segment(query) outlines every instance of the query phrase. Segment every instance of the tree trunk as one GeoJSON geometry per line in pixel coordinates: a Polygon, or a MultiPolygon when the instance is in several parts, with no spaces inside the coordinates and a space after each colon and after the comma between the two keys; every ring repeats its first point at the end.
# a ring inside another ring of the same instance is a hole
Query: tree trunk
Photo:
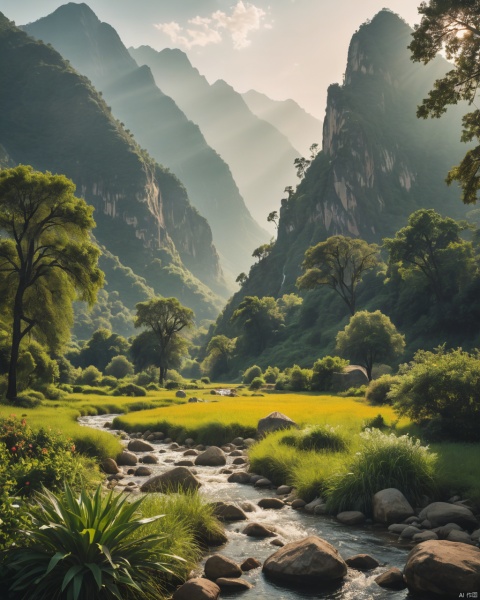
{"type": "Polygon", "coordinates": [[[21,313],[16,300],[14,309],[14,313],[12,337],[12,342],[8,375],[8,384],[6,396],[7,400],[15,400],[17,396],[17,368],[20,344],[22,338],[21,329],[21,313]]]}
{"type": "Polygon", "coordinates": [[[159,385],[163,387],[166,378],[167,372],[167,367],[166,367],[162,365],[162,366],[159,367],[159,385]]]}

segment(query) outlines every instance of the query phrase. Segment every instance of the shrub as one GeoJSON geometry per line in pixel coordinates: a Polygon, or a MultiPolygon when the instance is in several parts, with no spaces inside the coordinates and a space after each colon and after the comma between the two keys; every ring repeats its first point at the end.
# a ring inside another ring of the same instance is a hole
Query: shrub
{"type": "MultiPolygon", "coordinates": [[[[202,383],[207,385],[210,384],[210,378],[206,376],[200,378],[202,383]]],[[[196,381],[193,381],[193,383],[196,383],[196,381]]]]}
{"type": "Polygon", "coordinates": [[[395,402],[395,407],[400,415],[405,415],[418,423],[437,418],[443,434],[454,440],[477,441],[480,428],[480,404],[478,400],[478,391],[480,387],[480,351],[470,354],[459,349],[447,351],[441,346],[433,352],[419,351],[415,354],[413,361],[401,367],[399,383],[393,386],[389,396],[395,402]]]}
{"type": "Polygon", "coordinates": [[[0,522],[0,549],[3,549],[13,544],[18,539],[18,531],[30,522],[25,503],[21,499],[16,497],[16,481],[9,468],[10,458],[10,453],[5,444],[0,443],[0,513],[1,517],[0,522]]]}
{"type": "Polygon", "coordinates": [[[178,389],[181,387],[183,387],[180,382],[169,380],[168,379],[165,383],[165,389],[170,390],[178,389]]]}
{"type": "Polygon", "coordinates": [[[343,434],[337,428],[326,425],[327,426],[317,426],[306,430],[300,438],[298,446],[301,450],[316,450],[314,451],[324,450],[336,452],[346,451],[349,445],[347,440],[343,434]]]}
{"type": "Polygon", "coordinates": [[[132,396],[137,397],[146,396],[146,392],[145,388],[136,385],[132,383],[120,385],[113,391],[113,396],[132,396]]]}
{"type": "Polygon", "coordinates": [[[110,387],[112,388],[117,386],[118,384],[118,379],[112,376],[105,376],[100,380],[99,385],[103,387],[110,387]]]}
{"type": "Polygon", "coordinates": [[[108,391],[101,387],[97,387],[85,386],[82,390],[81,394],[90,395],[108,396],[108,391]]]}
{"type": "Polygon", "coordinates": [[[102,373],[95,366],[91,365],[83,370],[78,378],[77,377],[76,383],[84,385],[89,385],[94,386],[98,384],[102,378],[102,373]]]}
{"type": "Polygon", "coordinates": [[[380,413],[378,415],[364,422],[365,423],[361,426],[363,430],[375,428],[381,430],[389,428],[383,417],[380,413]]]}
{"type": "Polygon", "coordinates": [[[391,399],[387,397],[393,386],[398,384],[400,380],[398,376],[384,375],[376,379],[371,381],[366,389],[365,398],[370,404],[379,405],[390,404],[392,403],[391,399]]]}
{"type": "Polygon", "coordinates": [[[266,370],[264,374],[264,379],[266,383],[275,384],[280,374],[280,368],[276,367],[269,366],[266,370]]]}
{"type": "Polygon", "coordinates": [[[124,355],[119,355],[112,358],[105,368],[105,374],[113,377],[118,379],[122,379],[134,373],[134,366],[124,355]]]}
{"type": "Polygon", "coordinates": [[[424,494],[430,495],[435,488],[434,474],[436,455],[429,452],[428,447],[422,446],[419,441],[415,441],[407,435],[397,437],[392,433],[388,435],[377,429],[368,429],[360,435],[362,441],[361,450],[354,457],[346,472],[332,477],[328,483],[328,494],[327,505],[330,511],[337,513],[346,510],[359,510],[371,516],[373,495],[382,489],[391,488],[398,488],[413,505],[417,505],[424,494]]]}
{"type": "Polygon", "coordinates": [[[159,369],[153,366],[149,366],[144,370],[140,372],[135,376],[134,381],[135,384],[140,386],[145,387],[150,383],[158,383],[159,379],[159,369]]]}
{"type": "Polygon", "coordinates": [[[246,369],[246,370],[243,375],[242,382],[246,384],[250,384],[253,380],[254,378],[258,377],[262,377],[262,371],[260,367],[256,365],[254,365],[246,369]]]}
{"type": "Polygon", "coordinates": [[[126,496],[114,495],[112,491],[103,498],[101,485],[92,496],[83,489],[77,499],[71,488],[66,484],[64,494],[57,496],[46,490],[39,497],[33,516],[33,525],[27,532],[29,546],[10,549],[6,559],[7,572],[12,582],[9,591],[21,594],[31,600],[42,600],[46,598],[102,598],[109,599],[127,597],[133,600],[152,600],[160,597],[162,580],[173,574],[171,560],[168,568],[163,559],[162,553],[163,536],[156,534],[134,537],[134,533],[145,524],[161,517],[155,516],[145,520],[138,519],[135,515],[143,499],[129,502],[126,496]]]}
{"type": "Polygon", "coordinates": [[[261,388],[265,383],[265,382],[262,377],[255,377],[250,384],[249,389],[252,390],[257,390],[261,388]]]}
{"type": "Polygon", "coordinates": [[[338,395],[342,397],[356,397],[361,398],[365,397],[366,389],[367,391],[367,386],[365,385],[361,385],[363,386],[355,387],[351,387],[344,391],[339,393],[338,395]]]}
{"type": "Polygon", "coordinates": [[[349,365],[349,361],[336,356],[327,356],[318,360],[314,363],[312,371],[311,388],[312,390],[321,391],[329,391],[332,387],[333,374],[339,372],[343,372],[344,368],[349,365]]]}
{"type": "Polygon", "coordinates": [[[305,391],[309,389],[311,380],[312,372],[308,369],[303,369],[297,365],[294,365],[289,371],[288,376],[289,380],[288,385],[288,389],[292,391],[305,391]]]}
{"type": "Polygon", "coordinates": [[[161,389],[159,385],[157,383],[151,382],[146,386],[146,389],[149,391],[158,391],[161,389]]]}

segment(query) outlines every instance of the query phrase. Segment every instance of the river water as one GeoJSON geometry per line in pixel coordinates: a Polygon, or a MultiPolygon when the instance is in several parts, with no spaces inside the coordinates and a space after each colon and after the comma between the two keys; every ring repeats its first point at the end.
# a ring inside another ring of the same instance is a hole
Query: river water
{"type": "MultiPolygon", "coordinates": [[[[347,600],[369,600],[377,599],[400,600],[410,598],[408,591],[393,591],[379,587],[373,579],[391,567],[403,569],[410,546],[399,543],[396,536],[371,526],[359,527],[344,526],[328,516],[316,516],[292,509],[288,506],[280,510],[264,510],[256,505],[262,497],[275,497],[275,490],[260,490],[252,486],[226,482],[228,475],[221,473],[222,469],[231,466],[232,458],[227,457],[227,467],[206,467],[196,466],[192,469],[202,484],[200,492],[207,500],[214,501],[233,502],[237,504],[251,503],[252,512],[246,512],[250,521],[275,526],[280,533],[280,538],[286,543],[312,535],[321,537],[336,547],[344,559],[356,554],[365,553],[377,559],[381,566],[369,572],[360,572],[349,568],[347,576],[341,585],[328,591],[315,589],[300,590],[276,585],[265,578],[258,568],[241,576],[255,586],[251,590],[228,594],[228,598],[248,600],[289,600],[312,599],[347,600]]],[[[241,533],[246,524],[245,520],[225,525],[229,543],[211,553],[218,552],[240,564],[248,557],[253,557],[262,562],[279,548],[271,546],[271,537],[261,540],[249,537],[241,533]]],[[[148,465],[155,476],[173,467],[173,463],[183,458],[183,451],[169,450],[165,443],[153,444],[160,460],[159,464],[148,465]]],[[[111,422],[116,415],[85,416],[79,419],[80,424],[103,430],[106,422],[111,422]]],[[[134,481],[140,485],[149,478],[128,476],[122,482],[134,481]]]]}

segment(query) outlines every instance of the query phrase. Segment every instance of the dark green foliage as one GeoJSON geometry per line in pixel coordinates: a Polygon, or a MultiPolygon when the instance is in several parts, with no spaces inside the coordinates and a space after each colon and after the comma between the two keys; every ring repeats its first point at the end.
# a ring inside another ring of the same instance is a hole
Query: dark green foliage
{"type": "Polygon", "coordinates": [[[262,370],[258,365],[254,365],[250,367],[244,372],[242,379],[243,384],[251,384],[254,379],[257,378],[261,378],[262,376],[262,370]]]}
{"type": "Polygon", "coordinates": [[[117,379],[121,379],[133,374],[134,370],[133,364],[123,355],[120,355],[113,358],[108,364],[105,368],[105,374],[113,377],[117,379]]]}
{"type": "Polygon", "coordinates": [[[333,374],[343,372],[344,368],[349,365],[349,361],[336,356],[327,356],[314,362],[312,370],[311,389],[315,391],[330,391],[332,384],[333,374]]]}
{"type": "Polygon", "coordinates": [[[87,385],[91,386],[99,384],[102,378],[102,373],[95,366],[91,365],[84,369],[81,373],[77,378],[76,382],[83,385],[87,385]]]}
{"type": "Polygon", "coordinates": [[[280,374],[280,368],[276,367],[269,366],[265,371],[264,375],[264,379],[266,383],[275,384],[280,374]]]}
{"type": "Polygon", "coordinates": [[[113,392],[113,396],[136,396],[134,397],[146,396],[146,391],[143,387],[136,385],[132,383],[123,384],[118,386],[113,392]]]}
{"type": "Polygon", "coordinates": [[[411,362],[400,367],[398,384],[393,385],[389,395],[400,415],[405,415],[417,422],[436,420],[430,427],[431,438],[435,429],[439,437],[465,441],[477,441],[480,429],[480,403],[478,397],[480,386],[480,355],[478,350],[471,354],[458,349],[449,351],[440,346],[434,352],[418,351],[411,362]]]}
{"type": "Polygon", "coordinates": [[[260,377],[254,377],[249,386],[250,391],[251,390],[258,390],[262,388],[265,384],[264,378],[260,377]]]}
{"type": "Polygon", "coordinates": [[[307,369],[303,369],[297,365],[295,365],[291,368],[286,370],[286,374],[288,378],[288,383],[286,389],[293,391],[304,391],[309,389],[311,381],[312,374],[311,370],[307,369]]]}
{"type": "Polygon", "coordinates": [[[105,328],[101,328],[94,332],[91,338],[82,349],[79,353],[74,353],[67,355],[75,366],[84,368],[91,365],[104,372],[106,367],[115,356],[127,354],[130,346],[129,342],[123,337],[105,328]]]}
{"type": "Polygon", "coordinates": [[[365,396],[366,400],[371,404],[376,405],[392,404],[392,400],[388,396],[393,386],[399,383],[399,378],[396,376],[384,375],[376,379],[372,380],[369,384],[366,391],[365,396]]]}
{"type": "Polygon", "coordinates": [[[302,450],[328,451],[335,452],[342,452],[348,450],[349,444],[344,434],[342,434],[337,428],[326,425],[324,426],[318,426],[305,430],[297,440],[296,446],[302,450]]]}
{"type": "Polygon", "coordinates": [[[388,426],[383,417],[380,413],[377,416],[365,421],[362,427],[363,430],[375,428],[376,429],[383,430],[387,428],[388,426]]]}

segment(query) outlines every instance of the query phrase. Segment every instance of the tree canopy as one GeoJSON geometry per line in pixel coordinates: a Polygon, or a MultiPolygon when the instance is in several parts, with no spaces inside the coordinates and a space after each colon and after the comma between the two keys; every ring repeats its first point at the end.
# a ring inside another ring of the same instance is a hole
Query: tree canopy
{"type": "Polygon", "coordinates": [[[75,184],[64,176],[38,172],[31,167],[22,165],[15,168],[0,171],[0,276],[3,309],[7,312],[11,330],[11,346],[8,379],[7,398],[13,400],[17,395],[17,366],[21,342],[29,333],[55,350],[67,341],[73,318],[71,303],[74,299],[81,299],[91,304],[95,301],[97,292],[103,284],[103,274],[97,265],[100,251],[90,238],[90,231],[95,225],[92,215],[94,209],[82,199],[75,197],[75,184]]]}
{"type": "Polygon", "coordinates": [[[325,241],[309,248],[305,253],[305,258],[302,265],[305,272],[297,281],[297,286],[301,289],[312,289],[321,285],[326,285],[335,291],[342,299],[348,307],[351,314],[355,314],[356,306],[356,289],[366,272],[376,267],[379,263],[378,255],[380,250],[376,244],[369,244],[363,240],[338,235],[330,237],[325,241]]]}
{"type": "Polygon", "coordinates": [[[259,298],[256,296],[246,296],[239,305],[231,317],[231,321],[242,327],[243,331],[241,338],[243,346],[256,353],[261,353],[265,348],[272,337],[284,321],[284,318],[274,298],[270,297],[259,298]]]}
{"type": "MultiPolygon", "coordinates": [[[[440,117],[447,109],[449,105],[456,104],[463,100],[472,105],[476,99],[480,80],[480,3],[476,0],[430,0],[430,2],[422,2],[418,10],[422,17],[420,24],[416,25],[410,47],[413,61],[428,63],[435,58],[440,51],[444,52],[447,59],[453,63],[454,68],[447,72],[445,76],[437,80],[428,96],[419,107],[417,113],[418,117],[440,117]]],[[[480,144],[467,152],[461,163],[449,172],[446,182],[459,181],[463,192],[462,198],[465,203],[474,203],[477,199],[477,194],[480,187],[480,144]]],[[[480,110],[476,109],[466,114],[463,119],[463,129],[462,141],[480,141],[480,110]]]]}

